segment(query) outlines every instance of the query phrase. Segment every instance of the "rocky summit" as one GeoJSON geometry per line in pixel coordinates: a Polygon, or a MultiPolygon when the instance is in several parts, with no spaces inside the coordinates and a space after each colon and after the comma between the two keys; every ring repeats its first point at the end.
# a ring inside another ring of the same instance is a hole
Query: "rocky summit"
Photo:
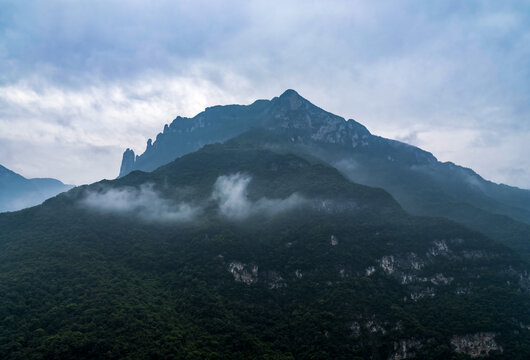
{"type": "Polygon", "coordinates": [[[183,155],[197,150],[206,144],[221,142],[261,128],[251,140],[249,134],[244,135],[247,141],[305,156],[315,157],[336,168],[349,179],[358,183],[383,188],[395,198],[405,210],[415,215],[438,216],[448,218],[485,234],[509,246],[530,260],[530,191],[490,182],[486,180],[472,170],[447,162],[440,162],[429,152],[401,142],[373,135],[360,123],[352,119],[348,120],[319,108],[293,90],[287,90],[281,96],[268,100],[258,100],[249,105],[212,106],[192,118],[177,117],[158,134],[154,142],[149,138],[144,154],[136,156],[130,148],[123,155],[120,177],[134,170],[151,171],[183,155]]]}

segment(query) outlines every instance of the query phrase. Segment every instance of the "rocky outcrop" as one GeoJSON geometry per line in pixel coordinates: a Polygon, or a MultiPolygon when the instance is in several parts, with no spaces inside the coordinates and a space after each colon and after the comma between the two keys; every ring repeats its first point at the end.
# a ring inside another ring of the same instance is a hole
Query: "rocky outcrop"
{"type": "Polygon", "coordinates": [[[416,351],[422,347],[422,343],[415,339],[403,339],[398,342],[394,342],[394,352],[390,355],[389,360],[401,360],[408,359],[416,357],[416,351]]]}
{"type": "Polygon", "coordinates": [[[135,154],[133,150],[128,148],[127,148],[125,152],[123,154],[119,177],[122,177],[134,170],[135,160],[135,154]]]}
{"type": "Polygon", "coordinates": [[[236,261],[229,263],[228,270],[233,276],[235,281],[243,283],[249,285],[258,282],[258,266],[253,264],[246,264],[236,261]]]}
{"type": "Polygon", "coordinates": [[[119,178],[134,170],[151,171],[187,153],[192,152],[207,144],[218,142],[223,142],[252,128],[261,127],[269,130],[283,137],[290,137],[292,142],[303,144],[316,143],[321,143],[345,146],[349,148],[369,145],[374,138],[366,128],[352,119],[348,120],[325,111],[309,102],[293,90],[287,90],[281,96],[268,100],[259,100],[250,105],[244,106],[239,105],[217,106],[211,107],[191,118],[187,118],[178,116],[170,125],[165,125],[163,131],[157,135],[155,141],[149,139],[144,153],[135,157],[132,149],[124,151],[119,178]]]}
{"type": "Polygon", "coordinates": [[[495,338],[496,334],[491,332],[479,332],[481,333],[469,334],[461,336],[456,335],[452,337],[451,342],[452,347],[455,352],[466,354],[473,358],[488,356],[492,352],[498,351],[503,353],[503,348],[495,342],[495,338]]]}
{"type": "Polygon", "coordinates": [[[356,321],[352,321],[347,324],[347,326],[351,331],[351,335],[354,337],[359,337],[361,333],[361,325],[360,323],[356,321]]]}
{"type": "Polygon", "coordinates": [[[390,255],[391,256],[383,256],[378,262],[380,267],[382,268],[384,272],[388,274],[392,274],[394,272],[395,268],[395,263],[394,256],[390,255]]]}

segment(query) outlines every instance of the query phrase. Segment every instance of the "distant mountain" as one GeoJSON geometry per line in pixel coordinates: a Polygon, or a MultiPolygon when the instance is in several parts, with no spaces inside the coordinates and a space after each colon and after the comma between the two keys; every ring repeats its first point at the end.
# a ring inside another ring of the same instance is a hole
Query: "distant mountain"
{"type": "Polygon", "coordinates": [[[0,359],[250,359],[468,359],[479,355],[497,359],[528,359],[530,355],[530,268],[515,252],[481,234],[446,219],[409,216],[386,191],[350,182],[337,170],[318,159],[261,145],[271,132],[256,129],[224,144],[209,145],[148,173],[137,170],[119,179],[78,187],[46,201],[42,205],[14,213],[0,215],[0,359]]]}
{"type": "Polygon", "coordinates": [[[9,211],[14,211],[40,204],[47,199],[72,188],[72,186],[63,184],[61,181],[49,178],[39,178],[27,179],[20,175],[0,165],[0,212],[9,211]]]}
{"type": "Polygon", "coordinates": [[[439,162],[431,153],[407,144],[373,135],[362,125],[352,119],[348,120],[325,111],[309,102],[293,90],[288,90],[282,95],[271,100],[259,100],[250,105],[232,105],[211,107],[192,118],[178,117],[159,134],[154,142],[149,138],[145,152],[137,157],[130,148],[124,154],[120,173],[120,177],[134,170],[151,171],[185,154],[196,150],[206,144],[225,141],[250,130],[260,128],[270,132],[265,138],[261,135],[252,139],[266,145],[320,158],[338,169],[350,179],[361,184],[380,187],[391,193],[406,210],[413,214],[446,217],[480,231],[502,242],[523,253],[530,260],[530,191],[493,183],[484,179],[472,170],[447,162],[439,162]]]}

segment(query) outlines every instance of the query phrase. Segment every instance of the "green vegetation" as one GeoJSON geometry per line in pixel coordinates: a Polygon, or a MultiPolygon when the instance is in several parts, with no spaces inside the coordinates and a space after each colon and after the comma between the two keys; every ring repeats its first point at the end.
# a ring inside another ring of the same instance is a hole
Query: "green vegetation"
{"type": "Polygon", "coordinates": [[[74,189],[31,209],[0,215],[0,353],[1,359],[331,359],[386,359],[394,353],[400,340],[415,340],[419,344],[412,350],[420,359],[466,359],[466,355],[453,352],[450,342],[452,336],[486,332],[494,333],[504,352],[489,353],[493,359],[527,359],[530,355],[530,301],[527,265],[511,250],[479,234],[444,219],[409,217],[385,191],[351,183],[333,168],[292,155],[276,153],[236,143],[208,146],[150,173],[134,172],[123,178],[74,189]],[[134,212],[89,208],[84,201],[91,194],[106,195],[109,190],[138,189],[147,184],[166,201],[194,203],[202,209],[197,217],[188,221],[157,221],[134,212]],[[235,220],[223,217],[211,192],[218,177],[236,173],[249,175],[248,201],[257,204],[261,199],[284,200],[294,193],[308,201],[278,213],[254,212],[248,218],[235,220]]]}

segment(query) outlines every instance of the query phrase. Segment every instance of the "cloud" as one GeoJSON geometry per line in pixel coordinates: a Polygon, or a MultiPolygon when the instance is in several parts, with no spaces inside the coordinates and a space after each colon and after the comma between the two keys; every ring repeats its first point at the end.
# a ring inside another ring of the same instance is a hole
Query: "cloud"
{"type": "Polygon", "coordinates": [[[113,179],[118,175],[122,152],[126,143],[140,152],[145,149],[146,135],[156,133],[177,114],[192,115],[210,105],[208,98],[220,102],[230,97],[223,96],[218,86],[190,73],[184,77],[166,77],[156,74],[134,81],[116,84],[98,83],[86,88],[66,89],[51,83],[38,88],[26,82],[0,86],[0,145],[5,150],[0,155],[0,163],[28,177],[59,177],[63,182],[76,184],[94,182],[104,178],[113,179]],[[53,168],[53,174],[45,172],[53,168]]]}
{"type": "Polygon", "coordinates": [[[413,131],[403,135],[399,135],[395,136],[395,140],[401,141],[411,145],[416,145],[416,144],[418,140],[418,133],[417,131],[413,131]]]}
{"type": "Polygon", "coordinates": [[[243,218],[249,215],[251,210],[252,205],[247,196],[247,187],[251,179],[247,176],[242,175],[238,173],[233,175],[225,176],[221,176],[215,181],[212,197],[214,200],[219,202],[219,207],[220,213],[227,217],[236,218],[243,218]]]}
{"type": "Polygon", "coordinates": [[[216,180],[212,194],[212,199],[218,202],[219,212],[223,217],[236,220],[241,220],[251,216],[258,215],[272,216],[294,209],[307,203],[307,200],[295,193],[284,199],[274,199],[262,198],[256,201],[251,201],[248,197],[247,192],[247,188],[251,180],[250,176],[241,173],[231,174],[232,175],[221,176],[216,180]]]}
{"type": "Polygon", "coordinates": [[[393,138],[416,134],[411,140],[437,156],[472,168],[489,179],[530,187],[530,177],[518,176],[508,169],[530,168],[530,159],[512,153],[511,138],[523,147],[515,153],[525,154],[530,152],[530,19],[530,4],[519,1],[488,2],[451,0],[442,2],[405,0],[401,2],[343,1],[320,2],[294,1],[243,2],[229,1],[217,4],[204,1],[159,1],[155,2],[99,0],[88,2],[40,1],[24,2],[6,0],[0,6],[0,110],[0,147],[9,141],[12,152],[0,152],[0,163],[27,176],[55,176],[68,183],[84,183],[117,176],[122,151],[129,146],[142,153],[147,138],[152,137],[177,115],[192,116],[207,106],[234,103],[249,103],[257,98],[272,98],[287,88],[294,88],[317,105],[342,116],[355,118],[376,134],[393,138]],[[494,143],[487,140],[479,147],[473,140],[494,132],[503,133],[502,141],[494,143]],[[71,171],[63,164],[89,163],[94,158],[93,165],[71,171]],[[483,161],[494,153],[495,161],[483,161]]]}
{"type": "MultiPolygon", "coordinates": [[[[138,188],[134,187],[102,188],[88,191],[80,201],[80,205],[94,211],[104,214],[109,213],[133,217],[148,222],[161,222],[182,223],[197,220],[199,216],[204,214],[207,206],[207,201],[199,200],[192,202],[180,202],[173,199],[166,198],[154,189],[153,184],[143,184],[138,188]]],[[[212,193],[208,200],[212,202],[220,217],[232,220],[243,220],[249,217],[259,215],[270,217],[309,204],[308,200],[295,193],[284,199],[274,199],[262,198],[256,201],[251,201],[248,196],[247,188],[252,179],[249,175],[238,173],[234,174],[219,176],[213,186],[212,193]]]]}
{"type": "Polygon", "coordinates": [[[81,205],[93,210],[103,213],[109,213],[134,217],[147,222],[189,222],[195,220],[202,211],[200,207],[183,202],[176,202],[168,199],[164,199],[159,193],[154,190],[152,185],[144,185],[137,188],[130,187],[110,188],[88,192],[81,202],[81,205]]]}

